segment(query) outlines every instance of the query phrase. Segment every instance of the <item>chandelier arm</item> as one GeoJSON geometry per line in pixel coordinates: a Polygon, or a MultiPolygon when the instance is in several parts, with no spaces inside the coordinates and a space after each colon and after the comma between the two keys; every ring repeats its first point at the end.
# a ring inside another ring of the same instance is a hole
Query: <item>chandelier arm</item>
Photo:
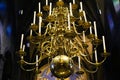
{"type": "MultiPolygon", "coordinates": [[[[87,67],[82,67],[85,71],[89,73],[93,73],[97,72],[98,68],[98,66],[94,65],[92,66],[95,66],[95,70],[91,70],[86,68],[87,67]]],[[[80,56],[83,61],[84,61],[84,58],[80,56]]],[[[82,62],[81,65],[83,65],[82,62]]]]}
{"type": "Polygon", "coordinates": [[[51,53],[51,50],[48,49],[51,48],[50,44],[52,43],[50,41],[46,41],[42,43],[42,45],[41,45],[41,49],[43,49],[43,52],[44,50],[47,50],[48,53],[51,53]],[[46,45],[45,44],[46,44],[46,45]],[[46,47],[45,47],[46,46],[46,47]]]}
{"type": "Polygon", "coordinates": [[[81,51],[79,52],[81,56],[85,57],[89,55],[87,54],[83,54],[81,51]]]}
{"type": "Polygon", "coordinates": [[[38,35],[40,34],[36,31],[34,31],[36,35],[38,35]]]}
{"type": "Polygon", "coordinates": [[[78,32],[75,26],[76,25],[75,23],[73,27],[75,32],[78,36],[79,35],[82,34],[78,32]]]}
{"type": "Polygon", "coordinates": [[[39,44],[39,42],[30,41],[30,43],[35,44],[39,44]]]}
{"type": "MultiPolygon", "coordinates": [[[[36,65],[36,62],[28,62],[22,59],[21,62],[22,62],[28,65],[36,65]]],[[[42,59],[42,57],[41,55],[38,61],[40,63],[42,59]]]]}
{"type": "Polygon", "coordinates": [[[42,35],[46,35],[48,32],[48,24],[45,31],[46,32],[42,35]]]}
{"type": "Polygon", "coordinates": [[[86,72],[91,73],[96,73],[98,71],[98,67],[97,66],[95,70],[88,70],[87,68],[83,67],[82,67],[86,72]]]}
{"type": "Polygon", "coordinates": [[[37,68],[27,69],[25,69],[22,65],[20,66],[22,70],[27,71],[33,71],[37,68]]]}
{"type": "Polygon", "coordinates": [[[94,62],[91,62],[91,61],[86,58],[88,57],[84,57],[84,58],[88,63],[93,65],[98,66],[105,62],[105,61],[107,57],[103,57],[105,58],[100,62],[96,62],[98,63],[94,62]]]}

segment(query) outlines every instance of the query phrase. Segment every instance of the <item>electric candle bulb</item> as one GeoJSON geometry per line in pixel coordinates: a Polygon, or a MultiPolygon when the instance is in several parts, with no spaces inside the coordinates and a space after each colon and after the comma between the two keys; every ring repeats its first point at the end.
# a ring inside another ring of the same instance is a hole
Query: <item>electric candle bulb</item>
{"type": "Polygon", "coordinates": [[[78,56],[78,63],[79,67],[78,65],[79,69],[81,69],[80,58],[80,56],[78,56]]]}
{"type": "Polygon", "coordinates": [[[21,50],[23,46],[23,42],[24,34],[21,35],[21,41],[20,48],[21,50]]]}
{"type": "MultiPolygon", "coordinates": [[[[80,15],[80,20],[82,20],[82,17],[80,15]]],[[[79,12],[81,12],[81,9],[79,9],[79,12]]]]}
{"type": "Polygon", "coordinates": [[[73,0],[73,4],[75,4],[75,0],[73,0]]]}
{"type": "Polygon", "coordinates": [[[46,5],[48,5],[48,0],[46,0],[46,5]]]}
{"type": "Polygon", "coordinates": [[[41,29],[42,17],[39,17],[39,33],[41,36],[41,29]]]}
{"type": "Polygon", "coordinates": [[[52,3],[50,3],[50,6],[49,15],[51,15],[52,7],[52,3]]]}
{"type": "Polygon", "coordinates": [[[96,26],[96,22],[94,20],[94,26],[95,36],[97,39],[97,31],[96,26]]]}
{"type": "Polygon", "coordinates": [[[33,24],[35,24],[36,16],[36,11],[34,11],[34,13],[33,24]]]}
{"type": "Polygon", "coordinates": [[[23,51],[25,51],[25,45],[23,45],[23,51]]]}
{"type": "Polygon", "coordinates": [[[70,16],[73,16],[72,9],[72,5],[73,4],[69,3],[70,9],[70,16]]]}
{"type": "Polygon", "coordinates": [[[38,7],[39,10],[39,14],[41,11],[41,3],[39,2],[38,6],[39,4],[39,9],[38,7]]]}
{"type": "MultiPolygon", "coordinates": [[[[90,28],[90,34],[92,34],[92,26],[90,26],[89,30],[90,28]]],[[[90,22],[89,22],[90,24],[92,23],[90,22]]]]}
{"type": "Polygon", "coordinates": [[[85,22],[87,22],[86,14],[84,10],[83,13],[84,16],[85,22]]]}
{"type": "Polygon", "coordinates": [[[87,41],[85,39],[85,31],[83,31],[83,42],[87,41]]]}
{"type": "Polygon", "coordinates": [[[30,36],[32,36],[32,28],[30,31],[30,36]]]}
{"type": "Polygon", "coordinates": [[[97,54],[97,50],[95,48],[95,58],[96,64],[98,61],[97,54]]]}
{"type": "Polygon", "coordinates": [[[36,55],[36,66],[38,66],[38,55],[36,55]]]}
{"type": "Polygon", "coordinates": [[[83,11],[83,5],[81,1],[80,4],[81,11],[83,11]]]}
{"type": "Polygon", "coordinates": [[[106,37],[102,36],[103,44],[103,49],[105,53],[106,51],[106,47],[105,42],[105,38],[106,37]]]}
{"type": "Polygon", "coordinates": [[[68,12],[68,28],[70,31],[70,16],[68,12]]]}
{"type": "Polygon", "coordinates": [[[92,34],[92,27],[90,25],[90,34],[92,34]]]}

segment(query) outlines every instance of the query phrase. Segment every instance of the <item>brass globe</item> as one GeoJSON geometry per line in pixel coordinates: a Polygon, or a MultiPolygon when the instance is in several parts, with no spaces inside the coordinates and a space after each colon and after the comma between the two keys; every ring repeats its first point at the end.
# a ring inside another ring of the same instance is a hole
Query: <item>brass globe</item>
{"type": "Polygon", "coordinates": [[[50,65],[50,68],[51,72],[55,77],[60,78],[66,78],[70,76],[73,72],[74,70],[73,71],[73,66],[72,59],[65,55],[59,55],[55,57],[54,57],[50,65]]]}

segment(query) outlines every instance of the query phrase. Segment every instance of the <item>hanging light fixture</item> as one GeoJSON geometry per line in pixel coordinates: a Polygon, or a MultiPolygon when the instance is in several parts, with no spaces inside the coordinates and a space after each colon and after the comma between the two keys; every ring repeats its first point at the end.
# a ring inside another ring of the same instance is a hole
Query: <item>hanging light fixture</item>
{"type": "Polygon", "coordinates": [[[22,69],[26,71],[34,71],[37,73],[39,73],[39,66],[44,59],[48,59],[48,62],[50,70],[53,76],[55,76],[57,78],[63,79],[68,77],[74,73],[82,75],[85,72],[81,70],[83,69],[90,73],[95,73],[100,65],[104,62],[109,54],[106,50],[105,39],[103,35],[101,40],[98,38],[96,21],[93,21],[93,25],[92,27],[92,22],[88,21],[86,15],[85,11],[83,10],[83,6],[81,1],[80,4],[80,8],[78,12],[79,13],[79,17],[75,17],[73,14],[73,10],[77,10],[78,6],[75,2],[75,0],[73,0],[73,3],[69,3],[69,7],[65,6],[63,1],[61,0],[57,1],[56,4],[58,6],[54,7],[53,7],[51,1],[49,6],[48,4],[48,0],[46,0],[46,5],[42,8],[47,12],[49,12],[47,16],[43,19],[43,15],[41,11],[41,3],[38,4],[39,6],[38,14],[35,10],[34,13],[33,22],[30,27],[30,35],[26,38],[25,38],[23,33],[21,36],[20,50],[18,52],[20,56],[20,64],[22,69]],[[103,50],[104,50],[102,54],[103,60],[99,59],[97,51],[98,47],[101,44],[103,44],[103,50]],[[24,43],[27,41],[25,40],[29,41],[29,50],[26,50],[25,47],[24,43]],[[25,55],[30,55],[29,58],[30,58],[28,62],[27,60],[26,62],[25,55]],[[85,66],[94,66],[95,69],[90,69],[85,66]],[[86,32],[89,31],[89,35],[86,35],[86,32]],[[28,65],[30,67],[24,67],[24,65],[28,65]],[[43,28],[46,30],[42,31],[42,29],[43,28]],[[78,28],[82,30],[79,31],[78,28]],[[38,22],[36,21],[37,19],[38,21],[38,22]],[[94,29],[94,33],[93,31],[94,29]]]}

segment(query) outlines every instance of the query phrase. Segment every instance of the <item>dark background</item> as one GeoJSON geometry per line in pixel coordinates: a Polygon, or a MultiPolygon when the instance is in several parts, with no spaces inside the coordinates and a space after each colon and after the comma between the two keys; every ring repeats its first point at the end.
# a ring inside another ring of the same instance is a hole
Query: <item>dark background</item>
{"type": "MultiPolygon", "coordinates": [[[[5,12],[3,8],[0,8],[0,19],[1,19],[3,24],[10,24],[11,26],[11,32],[7,31],[7,29],[6,25],[2,26],[5,27],[3,30],[9,39],[8,39],[11,43],[12,46],[11,46],[4,51],[4,55],[0,54],[0,58],[4,63],[4,65],[0,65],[1,66],[3,66],[3,73],[0,74],[3,77],[2,80],[30,80],[29,78],[30,74],[26,72],[23,72],[19,67],[18,60],[18,56],[16,53],[16,52],[19,48],[20,38],[21,34],[27,32],[29,26],[32,21],[33,15],[33,11],[36,10],[37,10],[37,6],[39,1],[43,4],[41,5],[45,4],[44,0],[6,0],[1,0],[0,2],[4,2],[6,5],[5,12]],[[25,77],[27,78],[25,79],[21,79],[25,77]],[[4,11],[5,13],[2,12],[4,11]],[[23,15],[22,13],[23,10],[23,15]],[[24,73],[24,77],[23,75],[24,73]],[[6,15],[3,15],[4,14],[6,15]]],[[[98,29],[98,33],[100,36],[104,34],[106,37],[106,42],[107,50],[110,54],[106,61],[103,65],[101,70],[96,74],[95,74],[97,78],[95,79],[98,80],[119,80],[120,78],[119,79],[120,61],[120,43],[119,45],[120,39],[120,11],[116,12],[113,3],[113,1],[111,0],[76,0],[77,4],[78,3],[81,1],[83,1],[84,4],[83,5],[89,19],[90,20],[98,22],[97,24],[98,29]],[[98,9],[99,7],[102,11],[103,12],[101,16],[99,13],[98,9]],[[102,78],[105,77],[104,79],[102,78]]],[[[71,0],[64,0],[66,3],[71,2],[73,1],[71,0]]],[[[55,2],[56,2],[56,0],[50,0],[48,1],[55,2]]]]}

